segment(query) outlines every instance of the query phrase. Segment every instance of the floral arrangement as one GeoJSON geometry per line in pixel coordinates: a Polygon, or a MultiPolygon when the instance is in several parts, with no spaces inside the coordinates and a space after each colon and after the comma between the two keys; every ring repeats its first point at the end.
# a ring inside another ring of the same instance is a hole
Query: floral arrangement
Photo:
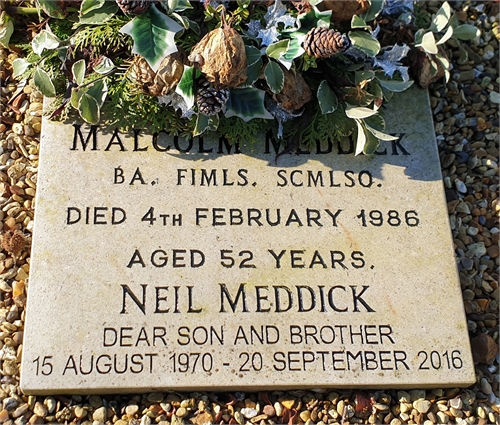
{"type": "Polygon", "coordinates": [[[426,22],[413,13],[413,2],[384,0],[298,0],[284,3],[280,0],[261,1],[115,0],[73,0],[69,1],[31,0],[35,3],[14,1],[7,3],[0,17],[0,44],[7,46],[18,38],[17,47],[24,54],[13,62],[13,75],[18,78],[31,79],[44,96],[55,98],[50,117],[67,118],[75,113],[92,125],[100,123],[125,128],[147,128],[151,131],[164,130],[174,135],[191,137],[214,131],[232,143],[257,141],[261,133],[271,131],[274,137],[283,141],[288,152],[318,140],[352,138],[356,143],[356,154],[374,152],[382,141],[395,139],[386,133],[381,107],[394,93],[404,91],[413,84],[410,74],[415,74],[422,87],[444,74],[447,78],[450,65],[441,46],[450,38],[469,40],[478,36],[476,27],[459,24],[446,1],[436,14],[426,22]],[[385,26],[390,28],[396,38],[381,41],[385,26]]]}

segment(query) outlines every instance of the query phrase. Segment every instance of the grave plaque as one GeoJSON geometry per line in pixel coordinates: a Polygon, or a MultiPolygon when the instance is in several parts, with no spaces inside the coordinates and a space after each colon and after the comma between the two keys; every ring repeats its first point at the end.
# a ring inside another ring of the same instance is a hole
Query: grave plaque
{"type": "Polygon", "coordinates": [[[322,141],[308,152],[281,156],[275,164],[276,146],[271,139],[259,146],[228,146],[222,141],[200,138],[189,141],[141,131],[125,134],[108,129],[44,121],[43,127],[21,385],[26,393],[140,392],[155,389],[231,389],[250,390],[277,388],[468,386],[475,378],[444,198],[434,132],[426,92],[415,89],[395,97],[386,114],[389,131],[400,138],[396,142],[383,142],[375,156],[354,156],[352,146],[322,141]]]}

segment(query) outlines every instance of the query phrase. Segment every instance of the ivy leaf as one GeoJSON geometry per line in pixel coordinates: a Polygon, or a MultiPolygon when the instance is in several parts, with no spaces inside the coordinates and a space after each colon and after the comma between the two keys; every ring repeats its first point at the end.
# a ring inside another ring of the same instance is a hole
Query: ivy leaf
{"type": "Polygon", "coordinates": [[[444,3],[433,18],[430,27],[433,32],[439,32],[443,30],[446,26],[451,18],[452,12],[451,8],[448,2],[444,2],[444,3]]]}
{"type": "Polygon", "coordinates": [[[227,111],[225,114],[226,117],[237,116],[247,122],[254,118],[273,119],[273,116],[264,108],[264,98],[265,92],[254,88],[243,88],[241,89],[234,89],[230,91],[230,96],[226,105],[227,111]]]}
{"type": "Polygon", "coordinates": [[[87,122],[91,124],[96,124],[99,122],[100,112],[100,108],[98,103],[96,99],[87,93],[83,93],[80,98],[78,104],[78,110],[82,118],[87,122]]]}
{"type": "Polygon", "coordinates": [[[195,75],[195,71],[194,67],[184,66],[183,74],[175,90],[176,93],[183,97],[188,109],[193,108],[195,100],[194,83],[195,75]]]}
{"type": "Polygon", "coordinates": [[[188,9],[192,9],[193,7],[188,0],[168,0],[162,3],[163,7],[167,10],[167,13],[180,12],[181,12],[188,9]]]}
{"type": "Polygon", "coordinates": [[[307,34],[297,31],[290,34],[290,42],[286,53],[280,58],[280,62],[289,70],[291,66],[294,59],[304,54],[305,50],[302,48],[302,44],[307,34]]]}
{"type": "Polygon", "coordinates": [[[84,14],[80,15],[80,24],[88,24],[92,25],[101,24],[111,19],[118,10],[118,6],[115,1],[105,1],[101,6],[97,8],[93,8],[84,14]]]}
{"type": "Polygon", "coordinates": [[[426,32],[422,37],[422,39],[420,43],[416,44],[416,47],[420,47],[426,51],[427,53],[436,54],[438,53],[438,47],[437,47],[434,35],[432,32],[426,32]]]}
{"type": "Polygon", "coordinates": [[[369,9],[359,16],[366,22],[368,22],[372,20],[378,16],[384,8],[385,0],[371,0],[369,9]]]}
{"type": "Polygon", "coordinates": [[[74,80],[75,81],[77,85],[79,85],[83,84],[86,68],[86,64],[84,59],[80,59],[72,65],[72,72],[74,80]]]}
{"type": "Polygon", "coordinates": [[[96,73],[101,74],[106,74],[108,73],[115,68],[115,66],[112,60],[105,56],[102,56],[102,57],[99,63],[93,68],[96,73]]]}
{"type": "Polygon", "coordinates": [[[480,30],[476,27],[472,25],[467,24],[463,24],[456,27],[453,31],[453,35],[459,39],[462,40],[472,40],[479,36],[480,34],[480,30]]]}
{"type": "Polygon", "coordinates": [[[338,105],[338,100],[335,94],[329,86],[327,81],[323,80],[320,84],[318,88],[317,95],[318,100],[322,114],[328,114],[333,112],[337,109],[338,105]]]}
{"type": "Polygon", "coordinates": [[[354,119],[360,119],[367,118],[377,113],[378,112],[374,110],[369,108],[363,107],[354,107],[350,105],[347,105],[345,112],[347,116],[348,117],[354,119]]]}
{"type": "Polygon", "coordinates": [[[53,18],[61,19],[65,18],[65,14],[64,11],[59,3],[59,2],[51,0],[37,0],[37,6],[41,7],[44,13],[53,18]]]}
{"type": "Polygon", "coordinates": [[[378,81],[382,87],[392,92],[400,92],[404,91],[410,87],[413,83],[415,81],[409,81],[405,82],[401,81],[391,81],[383,80],[379,79],[378,81]]]}
{"type": "Polygon", "coordinates": [[[259,49],[255,48],[257,47],[249,46],[245,45],[245,50],[247,58],[247,63],[249,67],[253,65],[258,62],[261,58],[262,54],[259,49]]]}
{"type": "Polygon", "coordinates": [[[315,27],[320,27],[329,28],[330,24],[331,14],[331,10],[329,10],[322,12],[314,5],[311,10],[307,13],[303,14],[298,18],[298,22],[300,26],[299,31],[305,34],[310,30],[315,27]]]}
{"type": "Polygon", "coordinates": [[[18,58],[13,61],[12,65],[13,69],[13,77],[18,77],[22,75],[31,65],[31,63],[26,60],[22,58],[18,58]]]}
{"type": "Polygon", "coordinates": [[[183,29],[180,25],[157,9],[155,5],[151,5],[145,13],[136,17],[120,29],[120,32],[132,36],[134,43],[132,53],[138,54],[144,57],[155,72],[157,71],[162,60],[168,55],[176,52],[177,48],[174,41],[175,34],[183,29]]]}
{"type": "Polygon", "coordinates": [[[267,56],[272,57],[270,58],[278,59],[286,53],[288,49],[290,42],[290,40],[286,39],[270,45],[266,48],[266,52],[267,56]]]}
{"type": "Polygon", "coordinates": [[[365,32],[361,31],[350,31],[348,35],[351,40],[353,45],[357,48],[361,50],[369,56],[374,57],[379,53],[381,46],[377,39],[371,35],[365,32]]]}
{"type": "Polygon", "coordinates": [[[33,38],[32,43],[33,52],[40,56],[45,49],[49,50],[57,48],[59,46],[60,40],[53,34],[47,30],[43,30],[33,38]]]}
{"type": "Polygon", "coordinates": [[[33,79],[35,85],[42,94],[47,97],[56,97],[56,91],[54,85],[49,76],[47,72],[40,68],[37,68],[34,74],[33,79]]]}
{"type": "Polygon", "coordinates": [[[201,134],[206,131],[214,131],[218,129],[219,123],[219,115],[210,116],[210,117],[202,114],[198,114],[195,129],[192,136],[197,136],[201,134]]]}
{"type": "Polygon", "coordinates": [[[269,61],[265,68],[264,73],[265,78],[268,85],[273,92],[274,93],[279,93],[283,89],[284,83],[284,73],[279,64],[273,61],[269,61]]]}

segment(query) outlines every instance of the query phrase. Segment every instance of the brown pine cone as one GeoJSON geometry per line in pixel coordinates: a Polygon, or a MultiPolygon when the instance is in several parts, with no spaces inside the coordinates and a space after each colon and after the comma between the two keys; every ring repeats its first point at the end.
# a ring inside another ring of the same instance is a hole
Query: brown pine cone
{"type": "Polygon", "coordinates": [[[148,9],[151,2],[150,0],[115,0],[121,10],[128,15],[139,15],[143,13],[148,9]]]}
{"type": "Polygon", "coordinates": [[[303,47],[308,55],[318,58],[327,58],[339,53],[346,51],[351,45],[351,43],[347,35],[341,33],[332,29],[317,27],[308,32],[303,43],[303,47]]]}
{"type": "Polygon", "coordinates": [[[197,93],[197,97],[196,101],[197,103],[198,111],[204,115],[208,116],[212,116],[218,114],[222,109],[226,103],[229,97],[229,89],[217,89],[211,86],[211,84],[206,80],[202,80],[199,84],[197,93]]]}

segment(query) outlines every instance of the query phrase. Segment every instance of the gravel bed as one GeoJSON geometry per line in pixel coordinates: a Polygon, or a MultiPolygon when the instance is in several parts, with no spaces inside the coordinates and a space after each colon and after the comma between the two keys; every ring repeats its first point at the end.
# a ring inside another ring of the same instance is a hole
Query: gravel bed
{"type": "MultiPolygon", "coordinates": [[[[24,87],[10,77],[12,61],[17,57],[16,53],[0,49],[1,105],[0,144],[0,218],[3,224],[2,249],[0,255],[0,423],[11,425],[58,423],[94,425],[109,424],[173,425],[219,423],[242,424],[332,424],[381,423],[393,425],[408,424],[498,424],[500,408],[499,389],[498,319],[499,305],[499,235],[498,216],[500,211],[498,163],[499,149],[499,64],[500,18],[498,1],[479,2],[451,1],[460,21],[475,24],[481,29],[481,37],[469,44],[469,62],[458,64],[459,50],[450,40],[445,48],[453,65],[450,82],[439,81],[429,88],[442,167],[443,181],[476,371],[476,384],[467,389],[377,390],[279,391],[252,393],[178,393],[174,392],[111,396],[26,396],[19,389],[19,365],[22,353],[24,315],[30,263],[30,240],[35,209],[39,141],[42,111],[42,97],[29,83],[24,87]]],[[[439,8],[439,1],[428,1],[422,6],[433,13],[439,8]]]]}

